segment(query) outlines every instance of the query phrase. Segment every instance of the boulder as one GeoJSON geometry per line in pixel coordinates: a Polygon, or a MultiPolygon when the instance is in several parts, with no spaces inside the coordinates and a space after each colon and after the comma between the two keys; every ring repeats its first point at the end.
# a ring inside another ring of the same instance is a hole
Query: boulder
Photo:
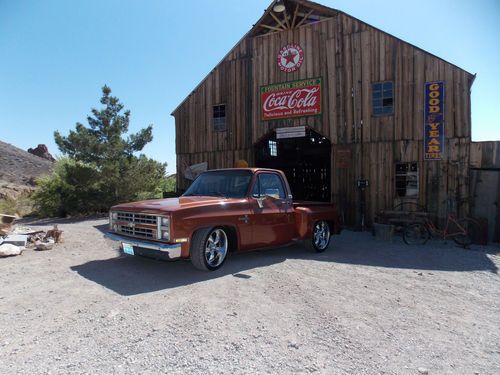
{"type": "Polygon", "coordinates": [[[10,244],[6,244],[4,243],[0,245],[0,257],[16,256],[21,254],[23,252],[24,248],[24,247],[17,246],[10,244]]]}
{"type": "Polygon", "coordinates": [[[50,154],[46,145],[44,144],[40,144],[35,148],[30,148],[29,147],[28,152],[32,154],[40,157],[50,161],[55,162],[55,161],[54,157],[50,154]]]}
{"type": "Polygon", "coordinates": [[[35,244],[35,249],[39,251],[51,250],[53,248],[54,244],[55,243],[53,239],[46,239],[48,240],[40,241],[36,241],[35,244]]]}

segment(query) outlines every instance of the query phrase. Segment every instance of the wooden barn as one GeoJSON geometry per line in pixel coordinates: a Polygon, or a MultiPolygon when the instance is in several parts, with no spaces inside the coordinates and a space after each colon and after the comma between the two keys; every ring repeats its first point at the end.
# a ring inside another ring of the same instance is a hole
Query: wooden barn
{"type": "Polygon", "coordinates": [[[469,171],[471,143],[471,113],[470,92],[475,76],[438,57],[338,10],[305,0],[285,0],[273,2],[253,27],[172,113],[175,118],[178,189],[185,189],[190,183],[185,172],[190,165],[206,162],[209,169],[233,167],[243,159],[250,166],[278,168],[284,170],[290,182],[295,199],[330,201],[337,203],[346,223],[371,225],[378,211],[408,202],[422,206],[442,219],[450,210],[465,216],[469,211],[469,171]]]}

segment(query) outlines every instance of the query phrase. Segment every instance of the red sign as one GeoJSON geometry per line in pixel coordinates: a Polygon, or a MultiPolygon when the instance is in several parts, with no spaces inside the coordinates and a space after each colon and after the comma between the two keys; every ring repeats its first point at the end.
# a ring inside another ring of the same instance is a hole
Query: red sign
{"type": "Polygon", "coordinates": [[[304,59],[304,53],[301,47],[297,44],[293,43],[285,46],[278,52],[277,62],[280,69],[281,70],[288,73],[293,72],[299,69],[304,59]]]}
{"type": "Polygon", "coordinates": [[[322,83],[321,78],[314,78],[304,80],[280,83],[262,87],[261,88],[262,120],[269,120],[317,115],[321,114],[321,91],[322,83]]]}
{"type": "Polygon", "coordinates": [[[352,152],[350,147],[348,146],[337,146],[335,149],[335,156],[334,160],[336,164],[336,167],[340,169],[347,169],[351,167],[352,165],[352,152]]]}

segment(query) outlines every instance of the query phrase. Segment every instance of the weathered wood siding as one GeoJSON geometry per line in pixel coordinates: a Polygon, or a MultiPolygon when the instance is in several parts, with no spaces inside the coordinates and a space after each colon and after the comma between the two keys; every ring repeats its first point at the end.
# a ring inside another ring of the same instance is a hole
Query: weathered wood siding
{"type": "Polygon", "coordinates": [[[355,181],[362,177],[369,179],[370,185],[366,192],[367,214],[368,224],[378,211],[396,204],[394,166],[397,161],[418,161],[420,186],[418,202],[441,216],[445,215],[447,200],[453,200],[460,214],[468,211],[468,169],[470,154],[470,88],[473,78],[470,74],[449,63],[347,15],[340,13],[332,18],[291,30],[243,39],[209,75],[174,113],[176,124],[176,145],[179,188],[185,188],[188,182],[181,178],[184,166],[208,160],[209,168],[231,167],[239,159],[244,159],[253,165],[253,144],[276,127],[307,125],[332,141],[332,201],[343,202],[344,214],[348,222],[353,222],[358,194],[355,188],[355,181]],[[322,76],[322,116],[260,122],[261,110],[259,90],[262,85],[322,76]],[[445,161],[423,161],[424,83],[439,80],[445,81],[445,161]],[[372,83],[387,80],[394,81],[394,115],[376,117],[372,115],[371,89],[372,83]],[[304,63],[297,72],[283,73],[275,62],[280,47],[292,42],[300,43],[305,53],[304,63]],[[211,107],[216,104],[226,104],[228,131],[219,133],[213,132],[211,107]],[[353,165],[351,169],[336,169],[333,160],[336,147],[348,145],[352,147],[353,165]]]}
{"type": "Polygon", "coordinates": [[[500,141],[490,141],[488,142],[473,142],[471,145],[471,166],[473,170],[471,171],[470,190],[471,214],[478,218],[485,219],[488,221],[489,241],[500,242],[500,141]]]}

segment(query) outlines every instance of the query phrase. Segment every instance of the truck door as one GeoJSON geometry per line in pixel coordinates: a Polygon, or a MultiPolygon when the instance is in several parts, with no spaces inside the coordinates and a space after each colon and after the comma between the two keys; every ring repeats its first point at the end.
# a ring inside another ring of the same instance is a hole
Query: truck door
{"type": "Polygon", "coordinates": [[[293,211],[293,206],[292,201],[287,192],[281,176],[279,174],[270,172],[261,172],[257,174],[250,198],[250,218],[252,225],[252,242],[256,248],[263,247],[267,247],[285,244],[291,241],[294,236],[293,211]]]}

